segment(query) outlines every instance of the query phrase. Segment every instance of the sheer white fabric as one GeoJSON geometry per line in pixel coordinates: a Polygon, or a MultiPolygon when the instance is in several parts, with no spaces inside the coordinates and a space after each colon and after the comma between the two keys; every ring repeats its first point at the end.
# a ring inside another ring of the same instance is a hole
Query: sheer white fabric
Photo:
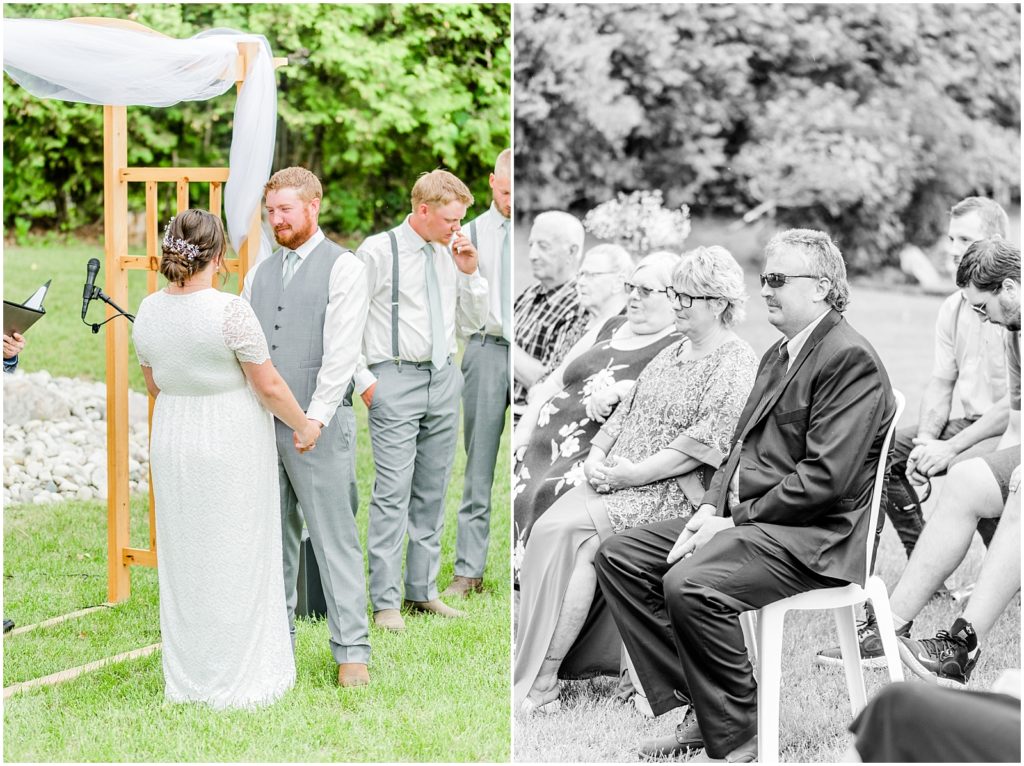
{"type": "MultiPolygon", "coordinates": [[[[238,41],[260,43],[235,106],[229,178],[225,191],[225,212],[230,241],[237,252],[248,235],[249,222],[261,203],[262,189],[270,175],[276,131],[276,84],[269,44],[263,36],[216,28],[182,40],[132,30],[68,21],[25,19],[4,19],[4,71],[36,97],[96,104],[166,107],[185,100],[209,100],[235,86],[238,41]]],[[[251,253],[254,264],[271,254],[271,242],[262,232],[260,246],[251,253]]]]}
{"type": "Polygon", "coordinates": [[[162,291],[149,295],[140,305],[132,334],[140,359],[147,360],[160,391],[154,410],[150,450],[156,509],[160,613],[166,698],[178,702],[203,702],[215,708],[255,707],[276,701],[294,684],[295,674],[284,591],[278,473],[274,422],[246,383],[239,361],[260,362],[268,358],[265,339],[251,307],[236,296],[209,289],[186,295],[171,295],[162,291]]]}

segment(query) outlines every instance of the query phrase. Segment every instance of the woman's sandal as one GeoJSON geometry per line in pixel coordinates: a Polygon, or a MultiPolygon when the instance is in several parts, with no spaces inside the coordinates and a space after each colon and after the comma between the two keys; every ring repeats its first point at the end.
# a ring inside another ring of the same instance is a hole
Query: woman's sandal
{"type": "Polygon", "coordinates": [[[559,689],[557,686],[552,690],[554,695],[536,702],[529,694],[520,707],[520,712],[526,716],[542,714],[549,714],[559,712],[561,708],[561,703],[559,695],[559,689]]]}

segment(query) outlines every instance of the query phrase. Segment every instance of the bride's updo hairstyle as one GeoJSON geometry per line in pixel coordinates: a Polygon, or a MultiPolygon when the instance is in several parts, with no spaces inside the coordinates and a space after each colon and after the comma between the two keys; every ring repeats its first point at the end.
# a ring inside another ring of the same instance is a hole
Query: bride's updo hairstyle
{"type": "Polygon", "coordinates": [[[163,256],[160,265],[160,273],[171,282],[183,287],[186,280],[203,269],[213,260],[225,253],[225,234],[220,218],[204,210],[198,209],[188,209],[169,220],[165,230],[162,245],[163,256]]]}

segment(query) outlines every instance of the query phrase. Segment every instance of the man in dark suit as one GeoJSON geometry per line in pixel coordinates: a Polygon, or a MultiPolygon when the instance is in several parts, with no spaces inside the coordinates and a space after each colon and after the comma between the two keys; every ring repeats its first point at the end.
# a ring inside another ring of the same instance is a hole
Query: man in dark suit
{"type": "Polygon", "coordinates": [[[825,233],[793,229],[775,236],[768,244],[761,293],[769,308],[769,321],[786,336],[767,350],[735,433],[729,458],[714,476],[697,512],[691,517],[647,525],[610,538],[600,547],[595,564],[599,581],[654,714],[658,715],[687,702],[690,708],[674,735],[645,743],[640,754],[668,756],[704,746],[709,756],[739,763],[756,759],[756,687],[737,615],[810,589],[843,585],[863,579],[872,485],[886,431],[896,411],[888,375],[872,346],[841,317],[849,296],[845,268],[840,252],[825,233]]]}

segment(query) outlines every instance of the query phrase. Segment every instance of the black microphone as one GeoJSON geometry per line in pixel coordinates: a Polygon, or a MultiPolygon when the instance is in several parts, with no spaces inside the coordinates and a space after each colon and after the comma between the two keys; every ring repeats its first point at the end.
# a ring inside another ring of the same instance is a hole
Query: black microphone
{"type": "Polygon", "coordinates": [[[88,261],[87,268],[87,276],[83,291],[82,320],[85,320],[88,307],[91,301],[94,297],[95,290],[94,283],[100,267],[100,261],[96,258],[92,258],[88,261]]]}

